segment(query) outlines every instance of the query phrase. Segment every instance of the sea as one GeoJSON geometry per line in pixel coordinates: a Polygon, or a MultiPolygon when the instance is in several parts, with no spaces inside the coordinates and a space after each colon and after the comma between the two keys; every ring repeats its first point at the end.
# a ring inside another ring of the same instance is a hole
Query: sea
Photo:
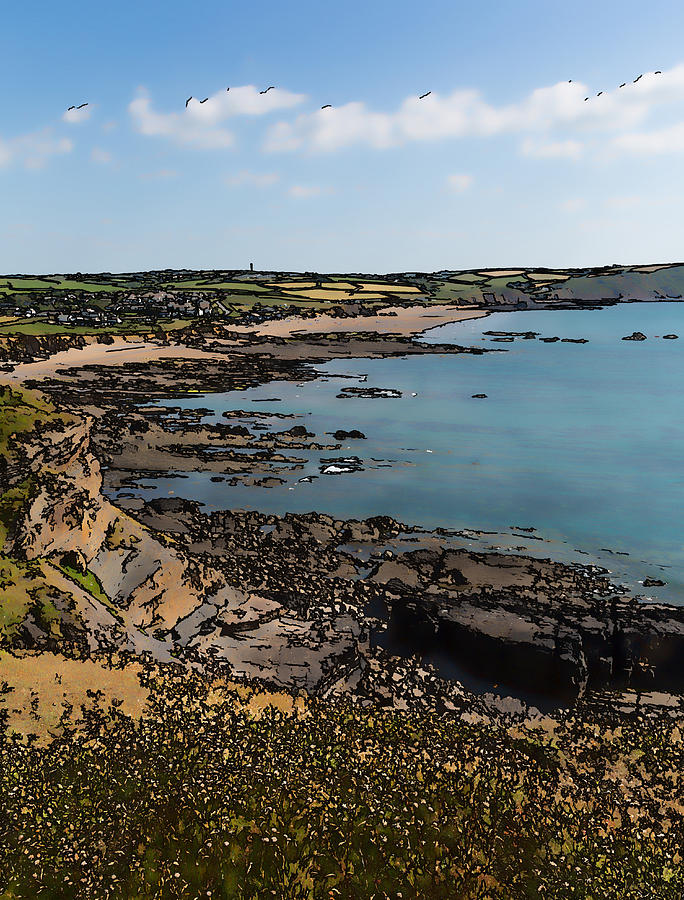
{"type": "Polygon", "coordinates": [[[624,303],[599,309],[503,312],[435,328],[419,338],[428,345],[453,344],[487,349],[483,355],[435,353],[394,358],[337,360],[316,366],[317,378],[306,382],[276,381],[252,389],[169,399],[167,405],[214,410],[205,420],[238,423],[241,419],[221,419],[222,411],[234,409],[291,415],[296,419],[243,419],[248,427],[266,423],[274,431],[303,423],[319,443],[329,443],[337,429],[362,431],[366,439],[346,439],[337,451],[279,451],[301,460],[298,469],[284,462],[275,473],[284,483],[266,487],[210,481],[210,473],[176,473],[187,477],[139,480],[143,497],[178,495],[204,503],[207,509],[254,509],[269,513],[320,511],[345,519],[389,514],[407,525],[455,530],[473,549],[494,548],[606,569],[614,580],[645,601],[684,604],[684,302],[624,303]],[[344,390],[376,388],[401,395],[366,398],[344,390]],[[643,332],[647,340],[621,340],[634,332],[643,332]]]}

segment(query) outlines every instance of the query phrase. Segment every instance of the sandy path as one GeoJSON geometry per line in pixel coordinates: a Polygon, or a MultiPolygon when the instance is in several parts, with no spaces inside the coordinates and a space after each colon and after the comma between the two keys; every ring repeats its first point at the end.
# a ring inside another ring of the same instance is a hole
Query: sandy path
{"type": "Polygon", "coordinates": [[[48,359],[17,364],[11,372],[0,373],[0,379],[4,381],[19,382],[31,379],[39,379],[53,376],[63,369],[88,365],[109,366],[117,366],[129,362],[147,362],[160,359],[221,359],[222,355],[180,345],[166,346],[148,342],[132,342],[115,346],[109,346],[97,343],[90,344],[83,348],[73,348],[57,352],[48,359]]]}
{"type": "Polygon", "coordinates": [[[433,305],[428,307],[416,306],[408,307],[394,306],[384,308],[380,314],[372,316],[356,316],[349,318],[337,318],[324,314],[311,319],[291,317],[276,321],[267,322],[258,326],[235,326],[230,330],[240,333],[253,332],[262,336],[284,337],[302,335],[312,333],[345,332],[372,332],[405,336],[410,336],[440,325],[481,317],[488,314],[484,311],[470,308],[460,308],[448,305],[433,305]]]}

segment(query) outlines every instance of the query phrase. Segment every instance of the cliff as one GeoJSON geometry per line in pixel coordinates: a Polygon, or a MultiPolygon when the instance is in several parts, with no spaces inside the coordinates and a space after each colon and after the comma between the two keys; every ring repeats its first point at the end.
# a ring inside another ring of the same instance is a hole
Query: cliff
{"type": "Polygon", "coordinates": [[[177,499],[129,500],[125,510],[102,493],[102,473],[91,443],[91,420],[62,413],[38,396],[7,389],[0,393],[0,441],[4,465],[0,475],[0,645],[86,654],[121,650],[204,667],[210,659],[234,676],[324,696],[344,694],[400,707],[477,710],[487,715],[509,703],[494,692],[500,683],[509,695],[564,703],[592,690],[683,691],[680,658],[684,648],[684,610],[662,605],[644,605],[623,596],[601,574],[543,560],[450,548],[442,535],[425,533],[423,551],[400,545],[407,527],[385,517],[349,523],[316,513],[281,518],[253,513],[202,513],[198,504],[177,499]],[[371,549],[365,561],[349,549],[355,545],[371,549]]]}

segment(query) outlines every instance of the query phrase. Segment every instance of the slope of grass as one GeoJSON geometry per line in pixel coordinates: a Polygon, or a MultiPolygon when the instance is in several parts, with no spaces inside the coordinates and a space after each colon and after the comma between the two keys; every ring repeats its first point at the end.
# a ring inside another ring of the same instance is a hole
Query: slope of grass
{"type": "Polygon", "coordinates": [[[513,735],[449,718],[369,709],[311,701],[289,712],[268,708],[256,719],[230,689],[203,681],[200,676],[183,673],[149,676],[151,715],[138,721],[121,716],[114,705],[84,712],[85,729],[66,733],[46,749],[19,744],[8,736],[0,744],[0,890],[4,898],[62,897],[213,898],[482,898],[567,897],[678,900],[684,888],[682,810],[672,792],[684,764],[680,733],[672,724],[634,723],[610,730],[571,717],[551,732],[523,729],[513,735]]]}
{"type": "Polygon", "coordinates": [[[22,562],[0,553],[0,647],[10,646],[18,631],[29,616],[40,629],[57,641],[61,636],[58,613],[54,603],[57,596],[62,596],[60,592],[54,590],[46,577],[41,561],[22,562]]]}

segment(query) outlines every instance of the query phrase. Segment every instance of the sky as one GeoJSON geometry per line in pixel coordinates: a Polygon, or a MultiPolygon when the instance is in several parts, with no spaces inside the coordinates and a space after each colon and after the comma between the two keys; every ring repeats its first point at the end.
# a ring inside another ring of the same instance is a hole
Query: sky
{"type": "Polygon", "coordinates": [[[176,268],[248,268],[291,271],[390,272],[513,266],[578,266],[679,261],[684,257],[684,4],[675,0],[589,0],[560,4],[539,0],[422,0],[348,0],[342,5],[310,0],[249,3],[174,0],[96,4],[74,0],[28,0],[4,7],[0,44],[0,70],[4,87],[0,123],[0,272],[42,274],[176,268]]]}

